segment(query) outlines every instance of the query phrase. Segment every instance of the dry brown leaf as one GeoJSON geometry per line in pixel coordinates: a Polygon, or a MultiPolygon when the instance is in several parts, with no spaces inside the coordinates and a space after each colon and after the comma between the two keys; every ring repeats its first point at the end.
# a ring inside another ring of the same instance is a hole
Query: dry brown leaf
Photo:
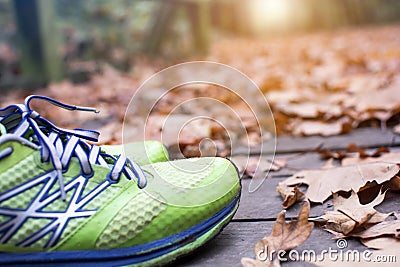
{"type": "Polygon", "coordinates": [[[340,196],[336,193],[333,194],[333,199],[334,211],[326,211],[324,215],[320,217],[326,220],[327,222],[325,226],[326,228],[342,233],[346,235],[353,231],[357,227],[364,225],[371,224],[375,224],[384,221],[390,214],[385,214],[381,213],[373,208],[383,202],[386,193],[380,194],[371,202],[365,205],[361,205],[357,194],[352,190],[350,198],[345,198],[340,196]]]}
{"type": "Polygon", "coordinates": [[[374,225],[364,230],[356,232],[349,233],[348,235],[344,235],[344,234],[331,229],[325,229],[329,232],[335,236],[335,239],[339,239],[349,237],[358,237],[362,239],[367,239],[379,237],[384,236],[388,236],[400,239],[400,220],[391,220],[389,221],[384,221],[380,223],[374,225]]]}
{"type": "Polygon", "coordinates": [[[369,181],[375,181],[379,184],[389,180],[399,172],[399,165],[390,163],[374,162],[376,163],[371,163],[349,166],[338,167],[329,169],[311,170],[300,171],[279,184],[278,187],[287,186],[292,186],[302,184],[308,185],[308,189],[305,196],[312,202],[321,203],[330,197],[334,193],[341,191],[348,191],[353,190],[357,192],[369,181]]]}
{"type": "Polygon", "coordinates": [[[300,121],[299,120],[295,121],[289,126],[292,131],[293,135],[303,135],[307,136],[314,135],[328,136],[337,135],[343,133],[348,132],[348,129],[352,127],[348,125],[350,124],[349,120],[345,117],[340,119],[333,122],[313,121],[308,121],[304,120],[300,121]]]}
{"type": "Polygon", "coordinates": [[[278,185],[277,190],[280,194],[284,200],[283,200],[282,204],[283,208],[287,209],[288,208],[295,204],[297,202],[303,199],[304,195],[304,194],[297,186],[291,187],[279,187],[278,185]]]}
{"type": "Polygon", "coordinates": [[[388,188],[393,191],[399,191],[400,189],[400,177],[398,176],[396,176],[391,179],[390,179],[389,183],[388,188]]]}
{"type": "Polygon", "coordinates": [[[304,118],[317,118],[324,114],[328,114],[333,117],[338,117],[342,115],[342,111],[340,106],[336,105],[330,105],[327,103],[304,102],[299,104],[294,103],[279,105],[277,108],[284,113],[290,116],[295,115],[304,118]]]}
{"type": "Polygon", "coordinates": [[[357,145],[353,143],[350,143],[347,148],[347,151],[352,152],[358,152],[359,156],[359,158],[376,157],[382,156],[381,155],[381,154],[390,152],[388,148],[384,147],[381,147],[377,149],[373,152],[372,153],[368,153],[363,149],[357,145]]]}
{"type": "Polygon", "coordinates": [[[400,105],[400,94],[398,94],[398,90],[400,83],[400,78],[396,78],[391,84],[386,87],[382,88],[377,88],[366,93],[365,91],[361,91],[353,95],[354,96],[345,100],[344,105],[348,107],[355,107],[356,110],[360,112],[372,110],[395,110],[399,109],[400,105]]]}
{"type": "Polygon", "coordinates": [[[340,151],[333,151],[326,149],[319,149],[318,148],[317,153],[319,153],[322,159],[337,159],[339,160],[344,158],[348,155],[344,152],[340,151]]]}
{"type": "Polygon", "coordinates": [[[311,233],[315,223],[308,222],[308,217],[310,209],[310,203],[308,202],[304,202],[303,206],[298,216],[298,221],[285,222],[285,211],[281,211],[277,217],[277,219],[269,236],[264,238],[257,243],[254,249],[257,259],[242,258],[242,264],[245,263],[244,267],[251,266],[274,266],[276,253],[280,251],[287,251],[296,247],[306,241],[311,233]],[[260,259],[260,255],[265,255],[265,260],[260,259]],[[270,252],[272,255],[273,261],[271,261],[270,252]],[[273,250],[275,254],[271,253],[273,250]]]}
{"type": "Polygon", "coordinates": [[[317,221],[321,219],[326,221],[325,228],[327,230],[332,230],[336,232],[337,233],[341,233],[346,234],[352,231],[356,226],[356,222],[347,216],[342,213],[338,211],[329,211],[324,215],[320,217],[322,218],[316,218],[315,220],[317,221]]]}
{"type": "Polygon", "coordinates": [[[399,251],[400,251],[400,239],[395,238],[391,237],[376,237],[378,238],[365,239],[361,239],[362,244],[369,248],[376,249],[384,250],[395,249],[399,251]]]}
{"type": "Polygon", "coordinates": [[[382,203],[385,197],[385,193],[381,193],[373,200],[369,203],[364,205],[360,204],[360,202],[357,194],[353,190],[350,197],[346,198],[342,197],[337,194],[334,195],[333,203],[337,211],[341,212],[352,219],[360,225],[367,223],[378,223],[383,221],[391,214],[382,214],[373,208],[381,203],[382,203]]]}
{"type": "MultiPolygon", "coordinates": [[[[352,159],[356,158],[360,158],[361,159],[371,157],[375,158],[380,156],[384,153],[388,153],[390,152],[388,148],[384,147],[379,148],[374,151],[374,152],[370,153],[366,152],[365,149],[360,148],[360,147],[353,143],[350,143],[346,149],[347,152],[356,152],[358,153],[358,157],[351,157],[352,159]]],[[[319,153],[322,159],[336,159],[341,160],[350,156],[351,154],[347,153],[344,151],[334,151],[327,149],[317,149],[316,152],[319,153]]]]}
{"type": "Polygon", "coordinates": [[[357,233],[351,234],[351,236],[358,237],[365,239],[370,238],[382,236],[392,236],[396,238],[400,238],[400,221],[398,220],[394,220],[390,221],[385,221],[372,226],[365,230],[357,233]]]}

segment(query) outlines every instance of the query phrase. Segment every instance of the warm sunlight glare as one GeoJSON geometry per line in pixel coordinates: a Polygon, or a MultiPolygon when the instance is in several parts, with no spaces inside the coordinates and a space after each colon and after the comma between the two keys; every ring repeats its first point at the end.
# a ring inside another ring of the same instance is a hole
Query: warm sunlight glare
{"type": "Polygon", "coordinates": [[[249,1],[250,5],[250,12],[254,26],[257,31],[260,31],[271,28],[281,28],[288,24],[290,16],[289,17],[290,9],[290,2],[287,0],[253,0],[249,1]]]}

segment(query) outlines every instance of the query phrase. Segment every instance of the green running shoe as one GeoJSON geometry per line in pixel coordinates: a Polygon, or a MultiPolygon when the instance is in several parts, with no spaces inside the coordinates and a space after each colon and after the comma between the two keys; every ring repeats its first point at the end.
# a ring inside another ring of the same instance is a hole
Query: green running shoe
{"type": "Polygon", "coordinates": [[[169,157],[168,152],[163,144],[159,141],[149,140],[150,141],[139,142],[135,142],[129,143],[125,145],[105,145],[101,146],[101,150],[108,154],[116,156],[122,154],[123,154],[131,160],[141,165],[139,166],[153,163],[160,162],[168,161],[169,157]]]}
{"type": "Polygon", "coordinates": [[[233,216],[238,206],[241,186],[236,168],[227,160],[220,158],[201,158],[155,163],[141,166],[122,155],[115,157],[102,151],[100,147],[88,144],[84,140],[96,141],[98,133],[83,129],[70,130],[58,128],[43,118],[28,105],[31,99],[40,98],[65,109],[86,110],[90,109],[66,105],[47,97],[31,96],[25,101],[25,105],[12,105],[0,111],[0,116],[5,117],[16,110],[23,115],[14,125],[9,123],[7,133],[0,135],[0,250],[0,264],[9,265],[104,265],[108,266],[125,265],[151,266],[165,264],[196,249],[220,232],[233,216]]]}

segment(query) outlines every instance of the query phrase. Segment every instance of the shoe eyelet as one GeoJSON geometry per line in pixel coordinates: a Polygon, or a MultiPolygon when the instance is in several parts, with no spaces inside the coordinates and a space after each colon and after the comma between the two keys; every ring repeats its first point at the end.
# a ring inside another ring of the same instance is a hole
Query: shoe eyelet
{"type": "Polygon", "coordinates": [[[14,150],[13,146],[9,146],[0,151],[0,159],[6,158],[7,157],[11,155],[14,151],[14,150]]]}

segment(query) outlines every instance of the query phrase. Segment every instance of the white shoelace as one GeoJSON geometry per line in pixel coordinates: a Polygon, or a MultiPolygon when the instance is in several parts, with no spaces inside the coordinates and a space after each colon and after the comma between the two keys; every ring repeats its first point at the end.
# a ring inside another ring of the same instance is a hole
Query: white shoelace
{"type": "Polygon", "coordinates": [[[97,164],[111,169],[109,176],[108,178],[117,183],[122,173],[129,179],[137,178],[137,183],[139,188],[145,187],[147,182],[145,175],[139,165],[128,158],[122,155],[117,158],[102,152],[99,146],[86,144],[82,139],[97,142],[99,133],[95,131],[80,129],[71,130],[60,128],[44,118],[37,112],[30,108],[30,101],[34,99],[41,99],[54,105],[68,110],[87,111],[97,113],[96,109],[87,107],[71,106],[44,96],[33,95],[26,98],[24,105],[12,105],[0,110],[0,123],[5,126],[8,132],[11,131],[14,136],[22,139],[31,128],[34,133],[30,136],[39,147],[41,151],[41,158],[42,162],[46,162],[51,161],[56,171],[62,199],[65,200],[66,196],[63,178],[63,172],[68,169],[72,157],[77,158],[81,166],[82,172],[84,176],[91,177],[93,174],[92,164],[97,164]]]}

